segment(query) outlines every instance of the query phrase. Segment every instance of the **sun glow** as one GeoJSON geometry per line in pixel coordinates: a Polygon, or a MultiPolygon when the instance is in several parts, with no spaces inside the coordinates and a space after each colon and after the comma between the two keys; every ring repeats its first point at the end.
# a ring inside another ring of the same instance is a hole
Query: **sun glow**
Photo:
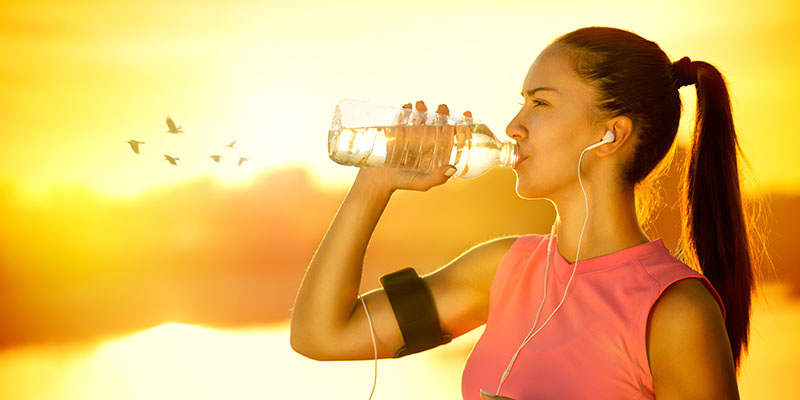
{"type": "MultiPolygon", "coordinates": [[[[790,117],[800,80],[796,75],[798,59],[792,28],[800,17],[796,3],[776,1],[757,8],[725,2],[725,17],[709,19],[705,14],[718,11],[716,3],[690,4],[696,12],[686,13],[689,2],[657,5],[621,1],[619,8],[587,2],[552,5],[508,1],[502,7],[456,6],[462,26],[483,26],[480,30],[446,29],[437,15],[453,15],[455,2],[424,3],[428,13],[414,13],[414,7],[338,2],[336,7],[314,4],[315,13],[305,13],[306,7],[244,1],[214,4],[144,2],[133,5],[75,8],[44,1],[3,5],[0,51],[26,56],[6,59],[1,68],[4,143],[0,148],[0,180],[12,180],[31,193],[42,193],[55,186],[84,185],[107,195],[129,195],[202,177],[211,177],[225,184],[241,184],[266,171],[285,164],[302,164],[344,185],[350,175],[326,159],[325,141],[332,108],[341,97],[382,99],[383,103],[396,106],[419,99],[472,110],[500,136],[517,110],[511,103],[534,56],[553,38],[579,26],[608,25],[632,30],[658,42],[673,59],[685,55],[717,65],[729,79],[740,136],[750,152],[758,177],[768,189],[796,190],[800,185],[800,166],[788,150],[799,146],[790,117]],[[421,43],[410,57],[403,56],[411,44],[405,32],[413,18],[419,38],[437,38],[444,46],[421,43]],[[169,114],[185,132],[167,135],[164,121],[169,114]],[[127,146],[130,139],[145,141],[138,156],[127,146]],[[535,33],[525,30],[531,14],[539,21],[535,33]],[[180,156],[178,167],[168,164],[163,154],[180,156]],[[236,151],[223,146],[238,139],[236,151]],[[174,14],[182,16],[180,25],[173,24],[174,14]],[[218,164],[209,157],[216,154],[223,156],[218,164]],[[240,156],[249,158],[241,167],[237,166],[240,156]],[[670,21],[681,20],[680,30],[670,21]]],[[[692,93],[684,92],[687,98],[680,138],[687,139],[694,107],[692,93]]]]}

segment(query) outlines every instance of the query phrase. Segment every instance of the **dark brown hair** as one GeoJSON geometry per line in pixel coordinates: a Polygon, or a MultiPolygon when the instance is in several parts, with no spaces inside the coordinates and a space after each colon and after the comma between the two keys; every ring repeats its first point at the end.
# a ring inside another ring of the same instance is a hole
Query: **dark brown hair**
{"type": "MultiPolygon", "coordinates": [[[[695,82],[697,94],[697,113],[692,142],[685,166],[681,199],[682,230],[678,257],[692,268],[704,274],[721,296],[726,310],[725,322],[737,376],[739,372],[742,353],[747,353],[752,298],[757,276],[753,250],[754,235],[747,227],[749,219],[743,207],[737,152],[741,154],[735,132],[727,84],[721,73],[708,62],[683,60],[678,64],[672,62],[657,44],[626,30],[603,27],[589,27],[576,30],[557,38],[552,44],[566,51],[578,75],[596,90],[596,114],[605,118],[624,115],[632,119],[635,150],[630,160],[621,167],[618,178],[622,183],[636,186],[646,178],[657,175],[665,169],[664,157],[671,161],[682,108],[678,87],[695,82]]],[[[636,209],[647,210],[653,206],[649,204],[636,209]]]]}

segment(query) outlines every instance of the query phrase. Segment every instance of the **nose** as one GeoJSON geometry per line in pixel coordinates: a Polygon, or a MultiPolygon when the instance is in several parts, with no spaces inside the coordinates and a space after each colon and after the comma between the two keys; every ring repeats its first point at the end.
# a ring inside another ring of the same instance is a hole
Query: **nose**
{"type": "Polygon", "coordinates": [[[527,128],[519,122],[519,113],[514,119],[510,122],[506,128],[506,134],[511,138],[518,142],[521,141],[528,136],[527,128]]]}

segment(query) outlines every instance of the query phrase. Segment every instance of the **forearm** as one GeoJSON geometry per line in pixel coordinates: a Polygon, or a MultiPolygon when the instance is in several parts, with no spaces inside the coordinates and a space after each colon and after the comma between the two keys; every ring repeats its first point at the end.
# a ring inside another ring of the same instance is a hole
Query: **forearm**
{"type": "Polygon", "coordinates": [[[361,279],[364,257],[369,240],[393,192],[367,180],[361,180],[357,178],[343,201],[308,266],[296,297],[291,323],[291,339],[293,344],[309,344],[313,338],[326,338],[343,329],[356,303],[361,279]]]}

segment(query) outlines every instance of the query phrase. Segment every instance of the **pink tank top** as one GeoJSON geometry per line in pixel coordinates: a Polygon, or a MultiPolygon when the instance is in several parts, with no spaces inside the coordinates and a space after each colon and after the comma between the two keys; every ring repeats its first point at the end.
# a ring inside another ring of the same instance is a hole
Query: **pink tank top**
{"type": "MultiPolygon", "coordinates": [[[[655,399],[645,342],[647,320],[651,307],[669,285],[684,278],[698,278],[715,297],[725,319],[725,309],[720,297],[705,276],[693,270],[672,255],[664,244],[662,238],[606,255],[580,261],[563,303],[550,320],[521,350],[500,390],[496,393],[502,375],[517,350],[531,330],[543,296],[543,284],[549,235],[527,234],[517,239],[501,260],[491,286],[488,320],[484,331],[469,355],[462,374],[462,395],[465,400],[480,400],[479,389],[518,400],[551,399],[655,399]]],[[[574,266],[566,261],[557,250],[557,237],[553,237],[546,298],[537,325],[537,330],[560,302],[574,266]]]]}

